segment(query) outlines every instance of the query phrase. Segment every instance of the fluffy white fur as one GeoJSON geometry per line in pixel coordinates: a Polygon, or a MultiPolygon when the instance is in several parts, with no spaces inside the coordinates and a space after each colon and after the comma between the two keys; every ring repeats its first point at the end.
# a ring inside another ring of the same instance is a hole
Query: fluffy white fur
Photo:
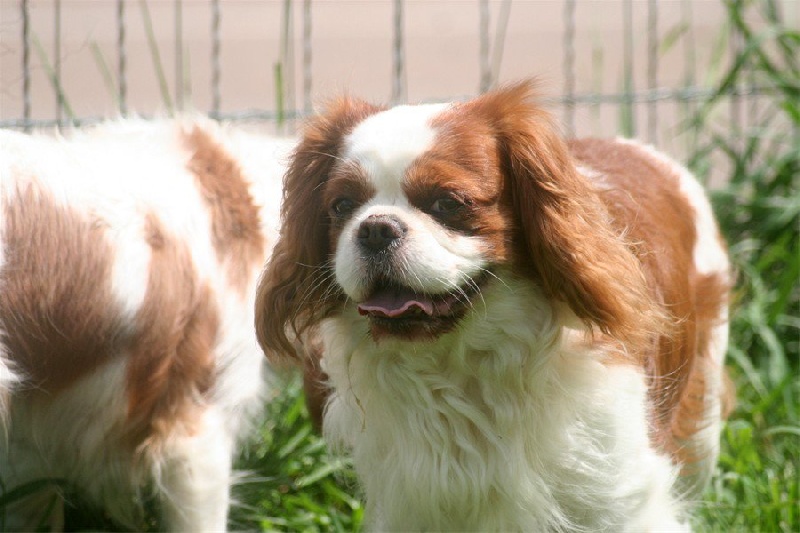
{"type": "MultiPolygon", "coordinates": [[[[76,133],[68,138],[0,131],[0,196],[14,201],[16,192],[30,185],[54,198],[61,205],[93,217],[106,228],[104,232],[113,247],[112,290],[115,302],[109,313],[117,313],[132,324],[145,299],[151,251],[145,235],[146,213],[157,216],[165,232],[189,248],[194,276],[213,291],[213,305],[219,317],[218,337],[214,349],[215,387],[196,402],[201,406],[188,431],[179,424],[160,435],[158,444],[144,443],[133,454],[115,444],[127,427],[126,373],[129,353],[99,354],[104,362],[57,394],[39,394],[17,366],[11,366],[15,354],[4,352],[0,341],[0,414],[5,420],[6,437],[0,440],[0,479],[7,490],[37,479],[62,478],[75,485],[116,519],[135,528],[142,499],[155,493],[163,504],[166,529],[174,531],[220,531],[226,529],[232,461],[237,440],[247,432],[253,419],[261,410],[268,375],[252,328],[254,289],[259,268],[257,264],[248,272],[244,290],[232,286],[213,250],[209,213],[194,176],[187,168],[189,156],[184,137],[197,127],[237,161],[259,208],[265,245],[262,261],[266,260],[277,230],[281,178],[291,142],[250,134],[195,118],[175,121],[121,120],[76,133]]],[[[7,509],[5,526],[12,529],[33,527],[42,516],[46,495],[40,494],[7,509]]],[[[86,273],[70,271],[67,275],[79,278],[86,273]]],[[[4,333],[4,317],[0,316],[0,335],[4,333]]],[[[60,528],[57,515],[52,526],[60,528]]]]}
{"type": "Polygon", "coordinates": [[[407,342],[386,340],[377,345],[368,337],[363,318],[352,311],[323,323],[323,337],[326,342],[323,364],[334,392],[325,415],[325,433],[329,441],[351,451],[366,495],[373,530],[534,531],[558,530],[665,531],[686,529],[677,522],[679,507],[669,490],[677,472],[667,459],[651,449],[647,441],[645,376],[634,368],[608,368],[598,362],[597,355],[582,347],[582,333],[563,329],[554,309],[531,285],[504,272],[496,289],[489,291],[457,333],[409,349],[407,342]],[[536,318],[521,321],[520,316],[536,318]]]}

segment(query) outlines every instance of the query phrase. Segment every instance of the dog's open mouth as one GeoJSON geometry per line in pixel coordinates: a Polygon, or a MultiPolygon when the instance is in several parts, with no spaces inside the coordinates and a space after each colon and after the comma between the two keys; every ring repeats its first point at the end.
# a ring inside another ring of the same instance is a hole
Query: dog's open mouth
{"type": "Polygon", "coordinates": [[[438,336],[452,329],[473,305],[472,299],[479,294],[488,277],[488,272],[478,277],[470,279],[468,283],[452,291],[436,294],[421,293],[389,281],[381,280],[375,283],[374,288],[368,297],[358,304],[358,312],[369,319],[373,337],[378,338],[387,335],[416,339],[438,336]]]}

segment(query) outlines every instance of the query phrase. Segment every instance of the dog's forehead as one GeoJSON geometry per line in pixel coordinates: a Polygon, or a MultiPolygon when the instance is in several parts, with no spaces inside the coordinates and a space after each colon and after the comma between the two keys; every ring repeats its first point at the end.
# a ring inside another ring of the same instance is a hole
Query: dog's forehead
{"type": "Polygon", "coordinates": [[[399,186],[403,175],[412,162],[431,148],[437,134],[432,120],[447,109],[451,104],[426,104],[422,105],[403,105],[372,115],[356,126],[345,139],[343,157],[358,163],[366,172],[368,178],[378,190],[399,186]]]}

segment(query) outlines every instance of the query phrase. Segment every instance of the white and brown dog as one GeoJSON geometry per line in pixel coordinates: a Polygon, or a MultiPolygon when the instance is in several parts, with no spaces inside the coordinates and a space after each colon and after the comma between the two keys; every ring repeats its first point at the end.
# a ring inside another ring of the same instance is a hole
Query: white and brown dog
{"type": "Polygon", "coordinates": [[[320,337],[331,394],[324,413],[324,432],[331,443],[349,449],[365,492],[369,525],[377,530],[648,531],[686,528],[682,502],[698,497],[714,469],[726,390],[724,372],[731,276],[726,250],[701,187],[686,169],[652,149],[632,141],[561,140],[547,114],[532,102],[531,83],[520,83],[464,103],[380,108],[346,98],[310,122],[288,168],[282,215],[285,223],[257,295],[258,338],[266,350],[292,356],[298,339],[320,337]]]}
{"type": "MultiPolygon", "coordinates": [[[[0,481],[5,492],[34,480],[60,478],[83,489],[91,500],[104,506],[111,516],[135,528],[137,497],[152,489],[161,497],[168,530],[225,530],[234,444],[262,404],[264,388],[263,355],[255,339],[253,303],[258,275],[276,238],[283,162],[293,144],[224,128],[204,120],[150,122],[123,120],[73,135],[68,139],[3,131],[0,135],[0,424],[0,481]]],[[[45,492],[6,508],[5,526],[11,530],[33,526],[43,517],[45,492]]]]}

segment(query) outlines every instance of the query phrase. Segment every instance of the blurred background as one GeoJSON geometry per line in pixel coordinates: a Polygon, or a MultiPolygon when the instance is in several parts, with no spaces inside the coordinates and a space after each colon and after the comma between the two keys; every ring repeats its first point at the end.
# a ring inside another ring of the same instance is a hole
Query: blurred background
{"type": "MultiPolygon", "coordinates": [[[[347,93],[378,103],[425,102],[468,98],[503,83],[533,76],[540,78],[543,103],[556,115],[568,136],[637,136],[685,162],[707,184],[737,272],[728,362],[737,390],[737,407],[723,433],[719,469],[692,520],[697,531],[800,531],[800,175],[800,0],[9,0],[0,0],[0,128],[64,130],[119,116],[163,117],[191,110],[269,133],[296,134],[302,118],[336,95],[347,93]]],[[[361,529],[363,508],[347,458],[330,456],[309,424],[297,376],[286,376],[266,406],[267,416],[257,438],[243,450],[238,466],[251,474],[235,489],[239,503],[230,516],[235,530],[349,531],[361,529]]],[[[67,529],[115,529],[99,512],[86,508],[74,493],[67,529]]],[[[16,497],[60,480],[43,480],[29,487],[4,488],[0,471],[0,531],[3,508],[16,497]]],[[[150,515],[140,528],[158,529],[157,515],[150,515]]]]}
{"type": "MultiPolygon", "coordinates": [[[[228,120],[272,122],[278,132],[293,132],[295,118],[308,113],[327,98],[346,92],[379,103],[438,101],[471,96],[500,83],[533,76],[540,78],[543,95],[562,121],[567,132],[585,135],[634,134],[682,156],[692,140],[681,135],[698,102],[708,98],[722,72],[745,46],[745,37],[728,26],[725,4],[711,0],[322,0],[318,1],[192,0],[2,0],[0,10],[0,126],[19,127],[80,123],[128,113],[150,116],[195,109],[228,120]]],[[[746,77],[727,91],[732,105],[725,111],[738,126],[745,126],[757,111],[767,88],[746,77]]],[[[778,0],[774,5],[787,25],[798,26],[800,1],[778,0]]]]}

